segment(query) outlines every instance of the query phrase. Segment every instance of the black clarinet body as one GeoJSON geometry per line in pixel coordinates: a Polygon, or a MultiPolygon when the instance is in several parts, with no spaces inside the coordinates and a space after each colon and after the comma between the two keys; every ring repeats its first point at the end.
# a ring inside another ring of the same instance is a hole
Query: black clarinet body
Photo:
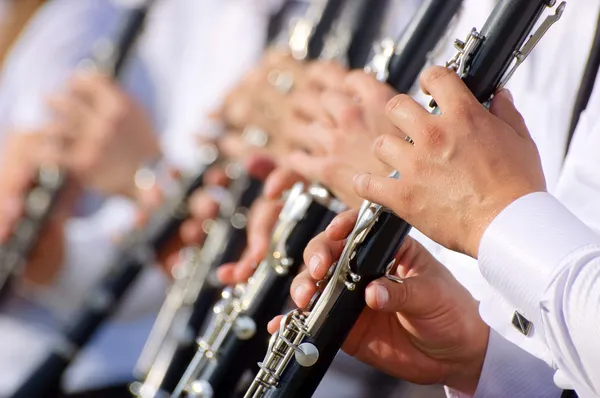
{"type": "MultiPolygon", "coordinates": [[[[246,239],[245,218],[253,202],[259,197],[262,190],[263,182],[244,173],[234,184],[239,184],[243,186],[241,195],[234,199],[236,203],[236,208],[233,215],[229,214],[226,218],[216,222],[224,223],[225,230],[222,235],[226,239],[222,242],[206,242],[206,244],[214,246],[221,244],[221,248],[208,264],[201,264],[201,266],[208,266],[207,275],[201,286],[193,303],[187,324],[186,336],[197,336],[205,323],[223,287],[220,283],[216,282],[215,272],[219,266],[236,261],[240,258],[243,251],[246,246],[246,239]]],[[[173,392],[193,357],[197,349],[194,340],[181,342],[178,346],[165,372],[164,378],[158,387],[159,391],[173,392]]]]}
{"type": "MultiPolygon", "coordinates": [[[[247,370],[256,373],[255,361],[267,347],[268,335],[264,325],[282,310],[293,278],[302,259],[302,252],[310,240],[318,233],[324,230],[337,213],[324,207],[322,200],[337,202],[321,187],[314,185],[309,188],[312,203],[297,216],[291,217],[297,224],[284,241],[286,261],[292,260],[289,266],[283,266],[281,260],[275,257],[281,252],[276,249],[259,267],[248,283],[226,291],[223,300],[215,309],[216,313],[204,339],[199,341],[200,348],[174,395],[178,396],[186,387],[193,396],[232,396],[239,385],[233,381],[240,379],[247,370]],[[250,339],[247,333],[226,332],[222,339],[220,332],[230,326],[223,322],[223,312],[230,321],[234,312],[236,320],[234,328],[239,324],[251,323],[254,330],[250,339]],[[236,301],[250,304],[239,312],[236,301]],[[218,340],[218,349],[213,351],[214,340],[218,340]],[[273,261],[279,261],[280,265],[273,265],[273,261]],[[217,359],[209,361],[209,356],[217,359]]],[[[346,65],[363,67],[371,46],[379,32],[378,28],[389,3],[385,0],[375,1],[361,0],[343,2],[338,18],[334,21],[325,16],[335,14],[332,9],[326,9],[314,32],[327,32],[319,59],[334,60],[346,65]],[[330,30],[326,25],[333,24],[330,30]]],[[[320,40],[316,33],[309,40],[308,48],[315,48],[311,43],[320,40]]],[[[309,51],[305,59],[309,61],[315,58],[316,53],[309,51]]],[[[280,241],[281,237],[275,232],[273,240],[280,241]]],[[[279,221],[283,224],[287,218],[288,214],[279,221]]]]}
{"type": "MultiPolygon", "coordinates": [[[[365,307],[364,295],[367,284],[384,275],[393,262],[394,255],[410,231],[410,225],[376,204],[364,202],[358,220],[332,275],[317,301],[312,303],[308,311],[295,310],[284,317],[279,330],[273,337],[265,361],[260,364],[261,369],[245,396],[246,398],[271,397],[311,397],[351,329],[365,307]]],[[[537,33],[524,45],[531,31],[545,9],[555,3],[547,1],[513,0],[499,0],[480,34],[473,30],[465,42],[456,42],[459,53],[448,65],[456,70],[468,86],[482,103],[489,101],[494,92],[513,74],[514,68],[521,63],[541,37],[537,33]]],[[[408,30],[409,34],[424,32],[434,24],[443,21],[422,19],[413,23],[424,25],[408,30]]],[[[458,11],[460,1],[453,4],[444,0],[427,2],[423,6],[454,7],[454,12],[458,11]]],[[[446,16],[443,25],[447,26],[453,12],[425,12],[418,16],[446,16]]],[[[408,71],[420,70],[424,66],[421,59],[420,64],[406,67],[408,71]]],[[[556,15],[546,20],[545,31],[548,27],[547,22],[557,19],[556,15]]],[[[402,65],[391,59],[388,65],[402,65]]],[[[562,14],[564,3],[557,10],[557,14],[562,14]]],[[[410,37],[399,42],[409,43],[410,37]]],[[[391,72],[389,78],[398,74],[391,72]]],[[[398,178],[398,172],[393,177],[398,178]]]]}
{"type": "Polygon", "coordinates": [[[357,249],[353,258],[349,264],[354,275],[360,275],[360,280],[350,282],[354,285],[349,289],[344,289],[330,309],[328,318],[314,336],[307,337],[302,344],[311,344],[319,350],[318,359],[312,367],[306,367],[295,361],[291,363],[289,370],[289,379],[284,375],[280,382],[280,387],[265,396],[272,397],[309,397],[313,395],[330,366],[350,331],[365,307],[364,293],[369,283],[381,277],[393,260],[398,247],[391,244],[393,242],[402,242],[411,229],[407,223],[390,213],[384,212],[367,236],[364,244],[357,249]]]}
{"type": "MultiPolygon", "coordinates": [[[[312,202],[289,236],[285,243],[285,249],[286,257],[283,266],[278,267],[268,263],[266,272],[262,278],[261,289],[254,293],[250,305],[237,315],[240,324],[251,321],[254,334],[248,339],[249,334],[239,333],[229,333],[223,342],[215,361],[209,364],[202,373],[201,377],[195,383],[203,390],[209,386],[215,397],[227,397],[234,396],[239,386],[235,381],[239,381],[247,370],[251,368],[255,374],[256,360],[266,348],[269,336],[265,326],[273,317],[280,313],[287,300],[291,283],[303,262],[302,258],[304,249],[310,240],[317,234],[323,231],[337,213],[329,210],[323,205],[316,202],[312,202]]],[[[240,296],[240,302],[244,303],[244,289],[253,290],[252,282],[233,293],[240,296]]]]}
{"type": "MultiPolygon", "coordinates": [[[[14,231],[7,244],[0,248],[0,300],[8,294],[14,278],[20,274],[38,243],[44,228],[60,200],[62,192],[67,181],[67,177],[64,171],[55,166],[47,165],[41,167],[38,171],[30,191],[26,197],[24,215],[16,224],[14,231]]],[[[116,35],[117,39],[113,42],[103,43],[109,45],[101,46],[103,51],[95,51],[92,57],[82,62],[82,67],[96,70],[117,79],[121,77],[138,39],[142,32],[147,15],[154,0],[148,0],[142,5],[132,10],[128,13],[116,35]]]]}
{"type": "MultiPolygon", "coordinates": [[[[120,249],[107,273],[89,295],[81,310],[63,332],[63,340],[54,350],[34,371],[12,397],[17,398],[42,397],[50,391],[56,390],[60,387],[61,377],[79,352],[91,339],[108,318],[118,309],[120,304],[147,264],[153,262],[155,252],[161,248],[172,238],[187,215],[184,198],[178,198],[168,202],[154,214],[146,229],[135,231],[120,249]]],[[[189,183],[188,189],[183,193],[183,197],[187,197],[202,183],[203,177],[200,176],[189,183]]]]}

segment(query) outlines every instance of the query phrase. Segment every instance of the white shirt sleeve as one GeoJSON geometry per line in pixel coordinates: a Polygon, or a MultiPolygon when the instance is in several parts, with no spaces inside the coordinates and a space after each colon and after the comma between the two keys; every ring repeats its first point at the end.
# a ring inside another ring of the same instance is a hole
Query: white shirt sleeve
{"type": "MultiPolygon", "coordinates": [[[[538,359],[510,342],[491,330],[485,359],[481,375],[474,398],[495,398],[516,397],[539,398],[559,398],[562,392],[553,382],[554,370],[538,359]]],[[[472,398],[469,396],[446,388],[447,395],[451,398],[472,398]]]]}
{"type": "Polygon", "coordinates": [[[88,56],[95,40],[113,26],[118,10],[105,0],[88,0],[83,2],[67,0],[56,0],[44,5],[33,18],[7,58],[0,82],[0,131],[3,135],[9,129],[35,129],[47,121],[46,96],[61,89],[74,69],[82,59],[88,56]]]}
{"type": "Polygon", "coordinates": [[[520,310],[537,330],[533,338],[541,340],[550,350],[555,365],[568,379],[581,396],[600,396],[600,237],[579,220],[556,199],[548,193],[534,193],[518,199],[498,215],[483,236],[479,252],[479,263],[482,273],[492,287],[502,294],[507,301],[520,310]]]}

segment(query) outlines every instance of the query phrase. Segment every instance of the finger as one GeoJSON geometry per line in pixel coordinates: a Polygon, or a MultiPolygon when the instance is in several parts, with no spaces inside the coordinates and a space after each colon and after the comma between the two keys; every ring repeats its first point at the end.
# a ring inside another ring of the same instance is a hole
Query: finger
{"type": "Polygon", "coordinates": [[[357,170],[348,164],[342,163],[340,161],[316,157],[303,152],[293,152],[288,159],[290,166],[307,180],[321,183],[336,194],[345,203],[349,205],[360,205],[360,200],[351,188],[353,178],[357,170]]]}
{"type": "Polygon", "coordinates": [[[196,222],[196,223],[200,224],[208,219],[214,218],[217,214],[219,210],[219,206],[218,202],[212,194],[207,190],[197,190],[192,196],[189,201],[189,210],[191,215],[196,222]]]}
{"type": "Polygon", "coordinates": [[[269,322],[267,326],[267,330],[272,334],[279,330],[283,315],[280,315],[274,318],[270,321],[269,322]]]}
{"type": "MultiPolygon", "coordinates": [[[[358,196],[371,202],[376,203],[395,210],[411,203],[411,198],[410,193],[401,181],[392,178],[376,176],[371,174],[360,174],[354,177],[354,188],[358,196]]],[[[397,214],[401,217],[404,217],[404,214],[397,214]]]]}
{"type": "Polygon", "coordinates": [[[120,99],[121,92],[117,85],[109,77],[98,74],[93,74],[82,73],[75,75],[69,87],[71,93],[93,109],[112,114],[115,110],[120,111],[121,104],[120,99]]]}
{"type": "Polygon", "coordinates": [[[373,310],[385,312],[400,312],[406,314],[420,314],[430,312],[435,304],[435,297],[437,296],[435,283],[429,283],[429,279],[418,276],[405,278],[402,283],[390,280],[386,278],[381,278],[371,283],[367,288],[365,294],[365,299],[368,306],[373,310]]]}
{"type": "Polygon", "coordinates": [[[204,174],[203,181],[205,185],[209,186],[213,186],[228,187],[229,179],[226,172],[224,168],[219,166],[213,166],[208,169],[204,174]]]}
{"type": "Polygon", "coordinates": [[[329,142],[327,138],[331,133],[327,127],[320,123],[307,121],[294,115],[287,117],[281,128],[282,137],[291,148],[307,151],[314,154],[321,154],[325,153],[329,142]]]}
{"type": "Polygon", "coordinates": [[[244,157],[250,149],[249,145],[238,131],[229,130],[219,139],[218,144],[219,152],[224,158],[233,159],[240,159],[244,157]]]}
{"type": "Polygon", "coordinates": [[[298,182],[303,181],[302,177],[295,171],[289,168],[276,168],[269,176],[265,182],[264,193],[265,198],[273,200],[280,198],[285,191],[289,190],[292,186],[298,182]]]}
{"type": "Polygon", "coordinates": [[[291,297],[294,302],[299,308],[303,308],[307,307],[317,290],[314,279],[309,275],[311,274],[307,270],[300,273],[296,276],[293,281],[290,289],[291,297]]]}
{"type": "Polygon", "coordinates": [[[233,285],[236,283],[235,272],[237,265],[235,262],[230,264],[224,264],[218,267],[216,271],[216,275],[219,281],[224,285],[233,285]]]}
{"type": "Polygon", "coordinates": [[[80,130],[79,128],[84,120],[90,119],[93,115],[92,108],[84,102],[78,100],[74,98],[63,95],[55,95],[47,99],[47,105],[54,114],[56,120],[60,122],[63,128],[53,130],[54,135],[64,140],[77,138],[75,131],[80,130]]]}
{"type": "Polygon", "coordinates": [[[333,241],[340,241],[345,239],[349,236],[353,229],[355,225],[358,218],[359,209],[353,209],[344,212],[335,217],[329,225],[326,230],[327,238],[333,241]]]}
{"type": "Polygon", "coordinates": [[[9,238],[13,231],[14,225],[23,213],[24,209],[23,200],[17,196],[11,196],[3,199],[0,204],[1,206],[2,222],[0,225],[0,242],[5,243],[9,238]]]}
{"type": "Polygon", "coordinates": [[[400,131],[398,135],[402,137],[407,136],[411,137],[416,143],[419,139],[419,136],[428,129],[429,125],[434,122],[434,117],[412,98],[405,94],[400,94],[391,99],[386,106],[386,115],[392,124],[397,127],[400,131]]]}
{"type": "Polygon", "coordinates": [[[325,125],[331,125],[332,120],[327,112],[325,112],[321,104],[321,92],[314,90],[298,90],[291,93],[289,99],[290,103],[289,104],[291,112],[296,116],[308,122],[319,122],[325,125]]]}
{"type": "Polygon", "coordinates": [[[420,77],[420,85],[424,93],[432,96],[443,113],[450,111],[457,106],[462,107],[475,107],[482,110],[484,109],[465,84],[455,72],[450,69],[439,66],[433,66],[425,70],[420,77]]]}
{"type": "Polygon", "coordinates": [[[327,234],[323,232],[309,242],[304,252],[304,260],[308,267],[311,277],[316,280],[324,279],[328,272],[331,266],[340,256],[344,247],[344,240],[332,240],[328,238],[327,234]]]}
{"type": "Polygon", "coordinates": [[[248,220],[247,234],[248,238],[247,249],[244,257],[249,261],[256,263],[260,262],[265,256],[269,246],[272,231],[277,221],[283,205],[279,200],[267,200],[262,198],[253,205],[248,220]]]}
{"type": "Polygon", "coordinates": [[[362,121],[363,113],[362,109],[359,104],[351,97],[343,93],[331,90],[323,92],[321,96],[320,101],[321,106],[325,109],[328,114],[333,120],[336,126],[342,128],[348,128],[349,126],[353,126],[362,121]]]}
{"type": "Polygon", "coordinates": [[[385,134],[378,137],[373,144],[373,150],[376,157],[383,163],[400,172],[401,176],[403,174],[409,165],[414,153],[414,148],[406,139],[395,135],[385,134]]]}
{"type": "Polygon", "coordinates": [[[274,170],[276,166],[275,161],[271,158],[265,155],[257,154],[251,154],[244,162],[246,169],[249,175],[261,181],[266,180],[270,173],[274,170]]]}
{"type": "Polygon", "coordinates": [[[256,270],[260,260],[255,260],[246,256],[240,260],[235,268],[233,277],[235,283],[246,283],[251,276],[253,275],[256,270]]]}
{"type": "Polygon", "coordinates": [[[397,94],[391,87],[390,85],[378,81],[373,75],[365,73],[360,70],[349,73],[344,82],[345,92],[346,92],[361,103],[375,104],[382,103],[386,103],[397,94]]]}
{"type": "Polygon", "coordinates": [[[187,220],[182,223],[180,230],[180,237],[183,242],[187,245],[197,245],[201,244],[204,240],[206,233],[202,225],[196,221],[192,220],[187,220]]]}
{"type": "Polygon", "coordinates": [[[307,71],[307,76],[310,87],[320,90],[329,89],[334,89],[342,87],[344,80],[348,73],[348,70],[336,62],[315,61],[308,66],[307,71]]]}
{"type": "Polygon", "coordinates": [[[508,124],[523,138],[532,139],[523,117],[519,111],[515,107],[512,95],[508,89],[501,89],[494,97],[491,103],[490,112],[508,124]]]}

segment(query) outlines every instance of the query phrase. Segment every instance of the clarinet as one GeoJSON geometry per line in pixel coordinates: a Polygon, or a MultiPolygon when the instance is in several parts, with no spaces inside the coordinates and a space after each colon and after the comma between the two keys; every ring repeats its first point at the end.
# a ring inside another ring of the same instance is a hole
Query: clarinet
{"type": "Polygon", "coordinates": [[[222,287],[216,278],[215,271],[220,265],[238,260],[246,244],[246,222],[249,209],[262,190],[262,182],[249,176],[243,170],[241,165],[234,163],[227,167],[236,171],[227,173],[233,178],[226,195],[220,204],[219,215],[208,228],[209,233],[202,249],[192,248],[185,249],[181,264],[183,273],[175,274],[176,279],[167,296],[136,366],[135,373],[146,381],[142,383],[133,383],[130,387],[133,394],[140,397],[153,397],[162,391],[172,391],[194,355],[195,349],[193,343],[218,297],[222,287]]]}
{"type": "MultiPolygon", "coordinates": [[[[265,350],[264,343],[268,340],[265,327],[257,330],[257,325],[262,326],[281,311],[292,280],[302,262],[302,251],[312,237],[324,230],[342,206],[323,188],[315,184],[307,188],[302,184],[297,184],[290,193],[273,234],[270,253],[261,263],[248,283],[224,290],[222,299],[213,310],[215,314],[202,338],[198,342],[199,349],[173,396],[180,396],[183,392],[193,397],[231,396],[238,385],[235,381],[240,379],[245,371],[250,367],[248,362],[259,356],[265,350]]],[[[320,59],[331,59],[346,63],[350,61],[358,62],[353,54],[364,57],[365,51],[357,51],[360,46],[369,48],[377,31],[373,26],[378,26],[388,3],[381,0],[374,5],[367,1],[354,1],[346,4],[325,41],[320,59]]]]}
{"type": "Polygon", "coordinates": [[[159,210],[154,213],[146,228],[135,230],[121,246],[107,273],[90,293],[79,312],[63,331],[61,341],[53,347],[52,351],[29,376],[26,381],[11,397],[16,398],[25,398],[41,396],[49,391],[59,388],[62,376],[71,363],[104,323],[119,307],[130,287],[134,285],[145,266],[155,262],[155,253],[165,246],[177,232],[181,224],[188,216],[187,199],[203,182],[203,173],[188,182],[182,192],[164,203],[159,210]]]}
{"type": "MultiPolygon", "coordinates": [[[[30,191],[25,197],[24,215],[19,219],[7,244],[0,247],[0,298],[6,297],[12,283],[22,272],[26,265],[39,241],[45,225],[59,201],[67,180],[65,171],[54,165],[43,165],[37,172],[30,191]]],[[[154,0],[146,0],[144,4],[128,13],[118,34],[115,42],[101,40],[96,44],[91,58],[85,60],[81,63],[80,68],[95,70],[118,79],[122,74],[129,58],[142,31],[149,10],[154,0]]]]}
{"type": "MultiPolygon", "coordinates": [[[[183,269],[206,269],[192,274],[191,281],[189,275],[181,276],[169,293],[136,367],[137,377],[145,380],[141,383],[137,382],[131,385],[131,390],[134,395],[140,397],[153,397],[168,391],[173,391],[193,357],[197,349],[192,340],[197,336],[216,300],[216,294],[220,288],[213,271],[222,264],[237,260],[246,242],[245,227],[245,212],[237,212],[237,216],[221,215],[210,228],[209,235],[199,256],[192,255],[196,250],[188,250],[188,254],[184,258],[183,269]],[[194,257],[200,260],[192,265],[188,264],[194,257]],[[192,304],[183,306],[184,301],[192,304]],[[189,289],[190,284],[197,289],[189,289]]],[[[311,23],[301,20],[297,21],[292,29],[297,34],[291,35],[290,43],[301,44],[300,38],[304,37],[311,42],[296,48],[296,57],[304,50],[306,58],[311,58],[320,40],[320,36],[327,33],[328,28],[336,17],[341,0],[317,1],[307,11],[311,23]]],[[[239,186],[247,183],[249,192],[245,193],[246,200],[241,208],[247,209],[260,192],[260,183],[252,178],[238,165],[236,181],[239,186]]],[[[256,145],[264,146],[269,138],[259,127],[249,126],[244,131],[245,140],[256,145]]]]}
{"type": "MultiPolygon", "coordinates": [[[[370,282],[385,275],[393,267],[394,255],[411,229],[410,225],[379,205],[365,201],[362,206],[355,226],[325,288],[317,299],[312,302],[307,311],[295,310],[285,316],[278,331],[272,337],[269,350],[258,374],[244,397],[308,397],[313,394],[355,322],[365,307],[364,297],[365,289],[370,282]]],[[[547,8],[555,5],[555,1],[537,0],[500,0],[480,33],[473,29],[466,41],[456,41],[458,53],[447,65],[456,70],[477,98],[483,103],[487,103],[497,88],[505,84],[547,30],[562,14],[564,2],[557,8],[557,12],[543,23],[540,29],[523,45],[536,23],[547,8]]],[[[419,14],[423,19],[414,21],[414,26],[423,25],[411,31],[425,33],[440,22],[445,26],[449,20],[439,21],[437,17],[453,13],[423,13],[419,14]],[[435,20],[427,20],[426,16],[435,16],[435,20]]],[[[425,3],[424,7],[452,7],[447,0],[436,0],[425,3]]],[[[460,2],[456,1],[453,7],[458,8],[460,2]]]]}
{"type": "Polygon", "coordinates": [[[291,190],[273,232],[268,256],[260,264],[248,283],[225,289],[222,294],[222,298],[213,309],[214,314],[202,338],[198,340],[198,350],[172,396],[177,397],[184,395],[198,398],[233,396],[239,380],[262,350],[267,335],[261,329],[285,304],[291,282],[302,263],[302,254],[305,247],[315,234],[322,232],[337,212],[331,210],[341,205],[318,187],[314,187],[318,192],[312,192],[300,183],[291,190]],[[315,194],[323,195],[317,201],[315,194]]]}

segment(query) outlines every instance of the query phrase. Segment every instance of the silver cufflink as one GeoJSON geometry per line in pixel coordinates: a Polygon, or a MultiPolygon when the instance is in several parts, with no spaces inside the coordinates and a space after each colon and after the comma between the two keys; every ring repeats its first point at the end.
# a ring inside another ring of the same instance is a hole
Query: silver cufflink
{"type": "Polygon", "coordinates": [[[528,320],[525,316],[518,311],[515,311],[511,322],[514,327],[520,332],[524,335],[527,336],[530,334],[533,324],[532,322],[528,320]]]}

